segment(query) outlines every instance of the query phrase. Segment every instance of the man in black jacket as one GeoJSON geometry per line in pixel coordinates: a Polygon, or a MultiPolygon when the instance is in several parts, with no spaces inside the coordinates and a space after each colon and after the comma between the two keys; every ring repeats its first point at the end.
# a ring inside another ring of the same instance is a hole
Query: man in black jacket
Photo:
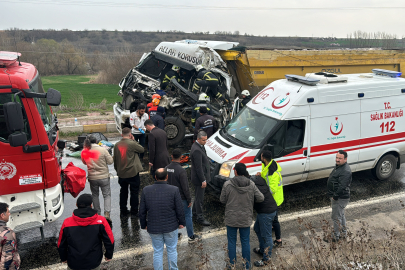
{"type": "MultiPolygon", "coordinates": [[[[340,231],[342,231],[342,236],[344,239],[347,235],[346,223],[345,214],[345,208],[349,202],[350,198],[350,187],[352,179],[352,175],[350,166],[347,162],[347,152],[340,149],[336,155],[336,166],[331,173],[328,179],[327,186],[328,190],[328,194],[331,200],[332,214],[332,218],[334,226],[334,236],[332,239],[333,242],[338,242],[341,235],[340,231]]],[[[329,239],[323,239],[326,241],[329,239]]]]}
{"type": "Polygon", "coordinates": [[[174,149],[172,153],[172,162],[166,167],[168,174],[168,183],[171,185],[177,186],[179,189],[183,204],[183,207],[185,215],[187,233],[189,238],[188,242],[194,242],[198,240],[198,236],[194,234],[193,228],[192,217],[191,204],[192,206],[191,198],[186,170],[181,166],[180,161],[182,155],[180,149],[174,149]]]}
{"type": "Polygon", "coordinates": [[[195,199],[192,210],[193,214],[197,218],[197,222],[205,226],[209,226],[211,225],[208,221],[204,219],[203,212],[203,206],[204,194],[207,184],[210,180],[210,166],[209,162],[204,145],[206,144],[207,138],[207,133],[203,131],[200,131],[197,136],[197,139],[192,146],[190,154],[191,164],[191,181],[195,188],[195,199]]]}
{"type": "Polygon", "coordinates": [[[252,176],[251,179],[259,190],[264,196],[264,201],[259,203],[260,202],[255,202],[254,207],[257,213],[257,217],[256,221],[254,225],[254,231],[256,232],[259,242],[260,247],[252,249],[255,253],[263,256],[262,260],[256,261],[254,264],[255,266],[260,267],[265,266],[270,260],[272,252],[273,245],[272,234],[272,224],[277,212],[277,205],[266,182],[262,177],[258,176],[252,176]],[[264,252],[267,248],[268,252],[264,252]]]}
{"type": "Polygon", "coordinates": [[[215,118],[212,116],[207,114],[208,110],[207,111],[207,107],[200,107],[200,115],[201,115],[197,120],[195,124],[194,135],[194,140],[196,140],[198,132],[201,130],[205,131],[207,134],[207,138],[210,138],[217,130],[217,124],[215,118]]]}
{"type": "Polygon", "coordinates": [[[109,262],[112,258],[114,249],[114,238],[110,226],[104,216],[98,215],[96,210],[92,208],[92,196],[89,194],[81,194],[77,200],[77,205],[78,209],[74,210],[72,217],[65,219],[61,228],[58,243],[58,250],[62,262],[68,264],[68,270],[88,269],[95,270],[100,269],[100,265],[103,257],[102,242],[104,243],[105,251],[105,260],[109,262]]]}
{"type": "Polygon", "coordinates": [[[170,162],[170,158],[168,150],[168,143],[167,136],[165,131],[159,128],[154,125],[152,120],[145,120],[145,128],[150,132],[148,136],[149,154],[149,165],[151,169],[150,173],[153,179],[155,179],[155,173],[156,169],[161,168],[165,168],[170,162]]]}
{"type": "Polygon", "coordinates": [[[152,240],[152,245],[154,249],[153,260],[154,269],[163,269],[163,257],[164,245],[166,245],[169,264],[169,269],[177,269],[177,252],[178,228],[182,229],[186,225],[181,197],[180,193],[178,188],[167,183],[168,176],[166,168],[160,168],[155,172],[156,182],[153,184],[143,188],[141,199],[139,216],[140,220],[141,228],[147,230],[152,240]]]}

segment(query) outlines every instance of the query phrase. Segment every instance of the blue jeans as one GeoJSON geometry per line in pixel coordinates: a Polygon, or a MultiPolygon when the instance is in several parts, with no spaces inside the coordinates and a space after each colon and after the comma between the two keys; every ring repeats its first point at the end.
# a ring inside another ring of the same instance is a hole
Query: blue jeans
{"type": "Polygon", "coordinates": [[[272,252],[273,245],[272,234],[272,224],[274,219],[276,215],[276,211],[272,213],[259,213],[258,212],[256,221],[254,225],[254,231],[256,232],[259,242],[260,246],[260,250],[263,254],[263,261],[266,261],[270,259],[272,252]],[[266,253],[264,252],[266,248],[268,248],[268,252],[266,253]]]}
{"type": "Polygon", "coordinates": [[[187,233],[188,237],[192,237],[194,234],[193,230],[192,213],[192,207],[188,207],[188,203],[187,200],[183,200],[183,204],[185,216],[186,224],[187,233]]]}
{"type": "Polygon", "coordinates": [[[152,245],[154,249],[153,260],[153,265],[155,270],[163,270],[163,256],[164,246],[166,243],[169,270],[178,270],[177,263],[177,251],[178,233],[178,229],[171,232],[160,234],[149,234],[152,240],[152,245]]]}
{"type": "Polygon", "coordinates": [[[249,269],[250,265],[250,227],[242,228],[233,227],[227,226],[228,251],[229,257],[231,264],[235,264],[236,262],[236,246],[237,232],[239,228],[239,231],[242,248],[242,256],[246,263],[246,269],[249,269]]]}

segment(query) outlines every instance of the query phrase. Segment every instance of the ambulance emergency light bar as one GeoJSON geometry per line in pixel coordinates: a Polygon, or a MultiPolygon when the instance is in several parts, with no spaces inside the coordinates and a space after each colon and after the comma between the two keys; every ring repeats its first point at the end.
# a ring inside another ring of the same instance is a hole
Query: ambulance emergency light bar
{"type": "Polygon", "coordinates": [[[381,69],[372,69],[372,72],[376,75],[387,76],[392,78],[396,78],[401,76],[402,74],[402,72],[393,71],[381,69]]]}
{"type": "Polygon", "coordinates": [[[288,74],[284,76],[286,77],[286,79],[290,81],[303,83],[304,84],[312,86],[314,86],[321,80],[317,79],[309,78],[297,75],[294,75],[288,74]]]}

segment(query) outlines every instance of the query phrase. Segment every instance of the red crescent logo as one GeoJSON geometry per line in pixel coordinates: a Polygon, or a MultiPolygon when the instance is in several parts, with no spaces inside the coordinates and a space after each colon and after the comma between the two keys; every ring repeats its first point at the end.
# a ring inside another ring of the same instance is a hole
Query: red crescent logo
{"type": "Polygon", "coordinates": [[[343,124],[342,122],[342,126],[340,130],[341,131],[339,131],[336,133],[333,132],[331,126],[330,127],[330,132],[335,136],[339,135],[342,131],[343,129],[343,124]]]}
{"type": "Polygon", "coordinates": [[[269,90],[275,91],[273,87],[267,87],[269,88],[264,88],[260,93],[253,98],[252,102],[253,104],[257,104],[261,103],[264,99],[268,97],[270,94],[265,93],[269,90]],[[260,100],[257,100],[258,99],[260,100]]]}
{"type": "Polygon", "coordinates": [[[284,107],[289,104],[290,100],[287,100],[289,101],[285,104],[281,106],[277,106],[273,103],[278,99],[279,95],[278,97],[274,99],[272,103],[272,107],[275,109],[279,109],[284,107]]]}

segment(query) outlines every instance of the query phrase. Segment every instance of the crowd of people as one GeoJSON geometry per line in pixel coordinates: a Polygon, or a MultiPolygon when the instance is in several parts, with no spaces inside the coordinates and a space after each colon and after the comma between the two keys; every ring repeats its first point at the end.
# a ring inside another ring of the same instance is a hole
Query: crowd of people
{"type": "MultiPolygon", "coordinates": [[[[198,115],[195,121],[196,131],[190,154],[190,180],[181,164],[182,151],[176,148],[169,154],[167,137],[165,131],[154,123],[146,113],[146,106],[141,104],[131,116],[131,128],[123,128],[120,141],[115,144],[112,156],[103,148],[96,144],[96,138],[89,136],[84,143],[84,149],[94,154],[82,156],[83,163],[87,165],[91,194],[83,194],[79,196],[73,215],[65,220],[60,231],[58,246],[61,261],[67,264],[67,269],[99,269],[103,258],[103,244],[105,248],[104,257],[106,261],[112,260],[114,249],[114,238],[111,228],[111,193],[108,166],[113,163],[120,187],[119,204],[121,217],[139,218],[141,228],[149,233],[154,251],[153,258],[153,269],[163,269],[163,252],[166,245],[169,269],[177,269],[177,244],[179,237],[179,229],[186,228],[189,243],[197,242],[201,237],[194,233],[193,222],[206,226],[211,225],[204,215],[204,194],[211,177],[210,162],[205,147],[207,140],[216,130],[215,121],[209,114],[208,106],[199,106],[198,115]],[[145,150],[145,131],[148,131],[148,162],[153,184],[143,188],[139,200],[140,182],[140,172],[144,170],[142,161],[145,150]],[[104,217],[102,214],[99,199],[99,188],[104,198],[104,217]],[[193,203],[189,182],[194,186],[194,202],[193,203]],[[128,196],[130,208],[128,210],[128,196]]],[[[234,167],[234,176],[225,182],[221,191],[220,200],[225,206],[224,220],[227,232],[229,264],[236,264],[236,243],[238,230],[242,247],[242,255],[246,270],[252,266],[261,267],[267,265],[271,259],[273,249],[282,246],[280,223],[278,219],[279,208],[284,200],[281,167],[273,158],[271,150],[263,150],[261,154],[262,170],[255,175],[250,176],[244,163],[236,163],[234,167]],[[253,252],[261,256],[261,260],[251,263],[250,231],[254,216],[254,209],[257,213],[253,228],[258,238],[257,247],[252,248],[253,252]],[[274,229],[276,240],[271,236],[274,229]]],[[[334,232],[331,241],[337,242],[347,234],[344,210],[350,199],[351,172],[347,160],[347,152],[340,150],[336,156],[336,167],[329,177],[327,186],[331,201],[334,232]]],[[[1,250],[0,269],[19,269],[20,261],[14,232],[6,226],[10,214],[7,203],[0,203],[0,236],[1,250]]]]}

